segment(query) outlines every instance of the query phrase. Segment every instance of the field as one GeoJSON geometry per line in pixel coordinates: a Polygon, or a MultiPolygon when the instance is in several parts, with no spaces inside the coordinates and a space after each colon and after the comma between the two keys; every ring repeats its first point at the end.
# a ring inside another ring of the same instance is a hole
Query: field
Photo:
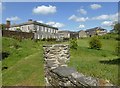
{"type": "MultiPolygon", "coordinates": [[[[19,41],[14,39],[2,37],[3,50],[5,54],[7,54],[6,58],[2,61],[2,67],[7,67],[7,69],[4,69],[2,72],[2,85],[5,86],[13,86],[11,85],[19,86],[23,85],[24,86],[41,86],[45,85],[44,78],[44,69],[43,62],[44,64],[43,55],[43,51],[42,46],[45,44],[53,44],[57,42],[52,42],[40,41],[36,42],[31,40],[22,40],[20,43],[19,41]]],[[[90,38],[87,38],[83,39],[78,39],[78,49],[76,50],[71,49],[70,52],[71,58],[69,64],[69,66],[76,68],[78,71],[86,75],[100,78],[109,80],[112,83],[118,85],[118,64],[119,59],[118,58],[115,54],[115,48],[117,44],[117,41],[114,39],[105,39],[101,38],[102,44],[103,45],[101,50],[97,50],[91,49],[90,50],[88,41],[89,43],[90,38]]],[[[65,44],[70,42],[64,42],[65,44]]]]}
{"type": "Polygon", "coordinates": [[[108,80],[114,84],[118,84],[118,64],[120,61],[117,56],[116,57],[114,50],[115,52],[115,47],[117,44],[118,43],[114,40],[110,41],[112,40],[106,40],[102,39],[101,41],[102,41],[103,46],[101,50],[97,50],[91,49],[89,47],[89,39],[82,39],[77,41],[79,45],[77,50],[71,50],[71,57],[70,61],[69,66],[77,68],[78,71],[85,74],[89,76],[89,75],[95,77],[102,79],[108,80]]]}

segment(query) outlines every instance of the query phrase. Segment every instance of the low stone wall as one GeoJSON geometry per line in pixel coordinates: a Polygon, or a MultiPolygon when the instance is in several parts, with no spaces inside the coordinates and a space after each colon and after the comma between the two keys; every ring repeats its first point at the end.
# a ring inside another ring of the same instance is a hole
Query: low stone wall
{"type": "Polygon", "coordinates": [[[33,39],[34,37],[34,33],[30,33],[17,31],[4,30],[2,30],[2,36],[5,37],[15,38],[28,39],[28,38],[33,39]]]}
{"type": "Polygon", "coordinates": [[[44,63],[45,70],[45,74],[46,86],[59,87],[63,87],[61,88],[66,87],[66,88],[69,87],[75,87],[90,88],[94,86],[110,86],[108,87],[113,86],[113,85],[108,82],[103,80],[99,80],[98,78],[94,78],[89,76],[89,77],[82,74],[83,73],[79,73],[73,68],[71,68],[67,66],[67,62],[69,62],[70,56],[69,49],[69,45],[55,44],[57,45],[49,45],[43,46],[44,50],[44,55],[45,65],[44,63]]]}

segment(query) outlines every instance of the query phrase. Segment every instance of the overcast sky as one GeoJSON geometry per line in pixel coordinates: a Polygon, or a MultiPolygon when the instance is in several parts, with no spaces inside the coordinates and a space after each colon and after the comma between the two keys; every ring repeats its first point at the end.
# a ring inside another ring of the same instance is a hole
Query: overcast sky
{"type": "MultiPolygon", "coordinates": [[[[4,23],[7,21],[5,20],[10,20],[12,24],[15,23],[17,23],[15,24],[25,22],[29,19],[32,19],[37,21],[43,23],[56,27],[57,27],[61,30],[68,30],[75,31],[84,30],[95,27],[101,27],[111,30],[112,27],[111,26],[112,22],[117,21],[118,17],[118,3],[116,2],[73,2],[75,3],[71,2],[3,2],[2,5],[2,23],[4,23]]],[[[0,5],[0,10],[1,8],[1,3],[0,5]]]]}

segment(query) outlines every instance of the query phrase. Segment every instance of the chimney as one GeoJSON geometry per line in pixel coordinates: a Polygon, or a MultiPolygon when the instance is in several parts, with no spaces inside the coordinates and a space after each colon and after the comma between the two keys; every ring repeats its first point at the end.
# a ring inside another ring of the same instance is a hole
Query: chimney
{"type": "Polygon", "coordinates": [[[10,22],[9,20],[6,20],[6,28],[10,28],[11,23],[10,22]]]}
{"type": "Polygon", "coordinates": [[[28,22],[32,22],[32,19],[28,19],[28,22]]]}

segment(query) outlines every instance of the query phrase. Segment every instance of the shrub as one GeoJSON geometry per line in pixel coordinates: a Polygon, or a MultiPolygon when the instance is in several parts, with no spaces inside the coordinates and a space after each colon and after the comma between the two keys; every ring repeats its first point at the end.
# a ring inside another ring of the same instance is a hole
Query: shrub
{"type": "Polygon", "coordinates": [[[63,38],[64,41],[68,41],[70,39],[68,38],[63,38]]]}
{"type": "Polygon", "coordinates": [[[38,42],[42,40],[39,39],[34,39],[34,42],[38,42]]]}
{"type": "Polygon", "coordinates": [[[97,36],[95,36],[90,40],[89,45],[91,49],[97,49],[97,50],[101,49],[102,45],[101,42],[97,36]]]}
{"type": "Polygon", "coordinates": [[[55,41],[57,39],[53,38],[49,38],[45,40],[49,41],[55,41]]]}
{"type": "Polygon", "coordinates": [[[43,37],[42,41],[46,41],[45,37],[44,39],[43,37]]]}
{"type": "Polygon", "coordinates": [[[21,47],[17,42],[13,42],[15,43],[13,45],[15,49],[17,49],[21,47]]]}
{"type": "Polygon", "coordinates": [[[15,30],[21,32],[21,30],[22,29],[18,28],[15,30]]]}
{"type": "Polygon", "coordinates": [[[77,44],[77,39],[73,38],[75,39],[71,39],[70,42],[70,48],[75,49],[77,49],[78,45],[77,44]]]}
{"type": "Polygon", "coordinates": [[[118,56],[120,56],[120,42],[119,40],[117,47],[116,45],[115,54],[118,56]]]}

